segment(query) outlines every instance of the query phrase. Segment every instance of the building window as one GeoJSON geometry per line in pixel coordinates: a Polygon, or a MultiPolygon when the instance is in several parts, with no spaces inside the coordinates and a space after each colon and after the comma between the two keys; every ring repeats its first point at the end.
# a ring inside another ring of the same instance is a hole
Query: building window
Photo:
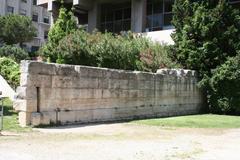
{"type": "Polygon", "coordinates": [[[101,31],[104,32],[106,31],[111,32],[118,33],[122,31],[127,31],[131,29],[131,4],[121,4],[123,5],[115,6],[102,6],[101,25],[101,31]]]}
{"type": "Polygon", "coordinates": [[[240,0],[229,0],[229,3],[233,4],[236,3],[240,3],[240,0]]]}
{"type": "Polygon", "coordinates": [[[240,7],[240,0],[229,0],[229,2],[234,8],[239,9],[240,7]]]}
{"type": "Polygon", "coordinates": [[[48,32],[50,31],[44,31],[44,38],[45,40],[48,39],[48,32]]]}
{"type": "Polygon", "coordinates": [[[49,17],[48,16],[44,16],[43,21],[45,23],[49,24],[49,17]]]}
{"type": "Polygon", "coordinates": [[[39,50],[39,46],[32,46],[31,48],[31,52],[37,52],[39,50]]]}
{"type": "Polygon", "coordinates": [[[27,3],[27,0],[20,0],[22,1],[20,2],[27,3]]]}
{"type": "Polygon", "coordinates": [[[33,5],[37,5],[37,0],[34,0],[32,1],[33,5]]]}
{"type": "Polygon", "coordinates": [[[32,17],[32,21],[37,22],[38,22],[38,14],[37,13],[33,13],[32,17]]]}
{"type": "Polygon", "coordinates": [[[20,10],[20,15],[26,16],[27,15],[27,11],[23,9],[20,10]]]}
{"type": "Polygon", "coordinates": [[[146,31],[154,31],[161,30],[165,29],[172,28],[172,24],[171,23],[173,15],[172,11],[172,7],[174,3],[174,0],[164,0],[160,1],[154,0],[148,0],[147,3],[147,27],[146,31]]]}
{"type": "Polygon", "coordinates": [[[14,7],[8,6],[7,7],[7,13],[9,14],[13,14],[14,12],[14,7]]]}

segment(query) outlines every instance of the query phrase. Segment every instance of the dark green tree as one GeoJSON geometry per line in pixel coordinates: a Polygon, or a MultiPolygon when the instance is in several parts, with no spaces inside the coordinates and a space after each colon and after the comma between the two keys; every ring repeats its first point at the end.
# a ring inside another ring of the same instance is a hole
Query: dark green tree
{"type": "Polygon", "coordinates": [[[224,63],[228,57],[232,57],[236,55],[238,50],[240,49],[240,17],[239,10],[235,10],[228,4],[226,0],[212,1],[208,0],[198,1],[180,0],[176,0],[173,11],[174,12],[173,25],[175,26],[176,30],[175,34],[173,34],[173,38],[175,43],[176,58],[187,68],[194,69],[200,71],[201,76],[211,76],[211,70],[224,63]]]}
{"type": "Polygon", "coordinates": [[[25,42],[31,41],[36,35],[36,30],[32,23],[31,19],[25,16],[11,14],[9,15],[0,17],[0,40],[4,43],[9,44],[7,45],[18,44],[22,45],[25,42]]]}
{"type": "MultiPolygon", "coordinates": [[[[213,78],[215,69],[222,65],[231,57],[235,57],[240,50],[240,11],[232,8],[232,6],[228,4],[228,0],[204,0],[200,1],[180,0],[176,0],[173,10],[174,14],[173,23],[177,31],[172,35],[175,42],[174,48],[175,50],[175,58],[186,68],[193,69],[199,71],[201,80],[200,85],[207,91],[209,105],[213,110],[218,108],[217,113],[221,113],[219,109],[223,103],[225,108],[232,107],[237,97],[229,94],[224,95],[224,91],[216,88],[219,84],[224,85],[223,81],[212,82],[217,78],[213,78]],[[220,100],[217,104],[215,99],[222,99],[219,97],[223,97],[224,102],[220,100]],[[218,95],[223,94],[222,96],[218,95]]],[[[228,113],[229,109],[222,109],[222,113],[228,113]]],[[[235,86],[225,86],[229,89],[235,86]]],[[[239,77],[235,79],[239,82],[239,77]]],[[[239,90],[234,93],[240,92],[239,90]]]]}

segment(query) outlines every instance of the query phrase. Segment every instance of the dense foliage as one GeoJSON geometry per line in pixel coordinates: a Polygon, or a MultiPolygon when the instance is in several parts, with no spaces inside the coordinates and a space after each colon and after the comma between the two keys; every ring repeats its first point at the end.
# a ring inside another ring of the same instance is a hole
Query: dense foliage
{"type": "Polygon", "coordinates": [[[73,14],[72,11],[69,11],[65,8],[61,7],[59,11],[59,16],[55,23],[54,24],[50,29],[48,36],[48,40],[47,44],[40,49],[40,54],[45,57],[49,57],[49,61],[57,61],[58,58],[56,53],[54,52],[56,47],[57,47],[60,40],[67,35],[71,33],[77,29],[77,24],[76,22],[73,14]]]}
{"type": "Polygon", "coordinates": [[[36,30],[32,23],[31,19],[29,17],[18,15],[12,14],[10,14],[6,16],[0,16],[0,41],[9,45],[16,44],[20,44],[20,46],[23,42],[27,42],[32,40],[36,35],[36,30]]]}
{"type": "Polygon", "coordinates": [[[167,54],[167,48],[164,46],[153,42],[141,36],[135,35],[131,33],[125,33],[121,35],[115,35],[111,33],[102,33],[96,32],[92,34],[87,33],[84,31],[77,31],[62,39],[59,43],[59,45],[55,48],[54,53],[57,53],[58,61],[56,62],[71,64],[86,65],[102,67],[130,70],[139,70],[150,71],[154,72],[160,68],[168,67],[172,68],[178,66],[173,62],[171,61],[167,54]]]}
{"type": "Polygon", "coordinates": [[[0,58],[0,75],[3,76],[12,87],[15,88],[18,86],[19,86],[20,76],[20,68],[19,64],[18,64],[13,60],[10,58],[9,58],[4,57],[0,58]]]}
{"type": "Polygon", "coordinates": [[[6,45],[2,47],[0,47],[0,57],[8,57],[12,59],[18,63],[20,63],[21,60],[24,60],[28,58],[28,53],[24,50],[16,46],[12,46],[6,45]]]}
{"type": "Polygon", "coordinates": [[[240,114],[240,53],[239,55],[233,58],[231,58],[222,65],[215,70],[212,77],[210,78],[209,83],[209,100],[211,105],[210,108],[212,112],[219,113],[240,114]]]}
{"type": "MultiPolygon", "coordinates": [[[[235,57],[238,53],[240,49],[240,14],[239,10],[235,10],[228,4],[226,0],[212,1],[205,0],[201,1],[193,0],[176,0],[173,8],[174,16],[173,21],[176,31],[173,37],[175,44],[174,46],[175,50],[175,58],[186,68],[193,69],[199,71],[201,78],[203,78],[200,84],[207,91],[211,109],[213,111],[220,112],[217,108],[221,108],[222,113],[227,113],[229,112],[223,108],[233,108],[234,102],[240,98],[230,94],[227,98],[229,103],[224,103],[225,107],[219,102],[223,102],[217,94],[221,94],[222,90],[214,88],[214,92],[211,92],[209,88],[210,82],[213,84],[213,79],[217,81],[214,83],[217,87],[215,83],[224,84],[213,77],[216,76],[212,71],[221,65],[225,63],[228,57],[235,57]],[[219,103],[215,103],[218,98],[219,103]]],[[[225,89],[234,87],[234,83],[232,86],[225,86],[225,89]]],[[[221,69],[225,69],[220,67],[218,71],[219,73],[221,69]]],[[[238,80],[240,84],[239,78],[238,80]]]]}

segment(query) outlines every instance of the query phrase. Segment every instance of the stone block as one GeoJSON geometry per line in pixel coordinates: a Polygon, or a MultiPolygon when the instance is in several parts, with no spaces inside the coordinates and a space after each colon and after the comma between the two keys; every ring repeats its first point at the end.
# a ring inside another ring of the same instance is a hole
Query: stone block
{"type": "Polygon", "coordinates": [[[138,90],[129,90],[129,98],[138,98],[138,90]]]}
{"type": "Polygon", "coordinates": [[[18,115],[18,117],[19,123],[21,127],[25,127],[31,125],[31,112],[28,112],[20,111],[18,115]]]}
{"type": "Polygon", "coordinates": [[[101,78],[102,78],[103,74],[103,69],[95,67],[87,67],[88,69],[88,76],[86,77],[93,78],[98,78],[96,79],[101,78]]]}
{"type": "Polygon", "coordinates": [[[43,87],[51,88],[52,86],[52,76],[46,75],[30,75],[27,80],[26,82],[28,83],[25,85],[24,84],[20,86],[37,87],[41,87],[45,88],[43,87]]]}
{"type": "Polygon", "coordinates": [[[102,91],[102,98],[111,98],[112,97],[111,92],[109,89],[105,89],[103,90],[102,91]]]}
{"type": "Polygon", "coordinates": [[[135,72],[137,77],[137,80],[144,81],[153,81],[155,78],[155,74],[146,72],[135,72]]]}
{"type": "Polygon", "coordinates": [[[138,81],[134,80],[129,80],[128,83],[128,89],[134,89],[134,90],[138,89],[138,81]]]}
{"type": "Polygon", "coordinates": [[[25,112],[37,112],[37,100],[24,100],[18,99],[13,102],[13,107],[16,111],[25,112]]]}
{"type": "Polygon", "coordinates": [[[26,73],[38,75],[38,74],[41,75],[55,75],[56,73],[56,68],[55,64],[44,63],[40,62],[32,61],[22,61],[21,63],[20,72],[22,73],[26,73]]]}
{"type": "Polygon", "coordinates": [[[129,84],[129,80],[119,80],[119,88],[122,89],[130,89],[129,84]]]}
{"type": "Polygon", "coordinates": [[[109,84],[108,89],[120,89],[120,80],[116,79],[109,79],[108,84],[109,84]]]}
{"type": "MultiPolygon", "coordinates": [[[[73,93],[74,93],[73,89],[69,88],[71,89],[67,88],[54,88],[53,90],[55,91],[51,91],[51,89],[49,90],[45,90],[46,93],[44,94],[48,94],[50,96],[54,95],[52,96],[54,96],[53,99],[58,100],[64,100],[62,99],[67,100],[71,100],[73,97],[73,93]]],[[[46,96],[45,98],[47,98],[46,96]]],[[[43,91],[44,93],[44,90],[43,91]]]]}
{"type": "Polygon", "coordinates": [[[93,120],[101,121],[104,120],[111,120],[112,118],[112,110],[114,109],[108,108],[104,109],[93,110],[93,118],[92,116],[93,120]]]}
{"type": "Polygon", "coordinates": [[[36,100],[37,98],[37,88],[35,87],[17,87],[16,94],[17,92],[16,98],[19,99],[32,100],[36,100]]]}
{"type": "Polygon", "coordinates": [[[75,119],[77,122],[84,123],[92,122],[93,120],[93,110],[83,110],[75,112],[75,119]]]}
{"type": "Polygon", "coordinates": [[[59,64],[55,64],[56,68],[55,66],[56,70],[56,75],[61,76],[72,76],[70,77],[77,76],[79,73],[75,70],[75,66],[73,65],[59,64]]]}
{"type": "Polygon", "coordinates": [[[119,89],[119,98],[129,98],[129,90],[125,89],[121,89],[120,91],[119,89]]]}
{"type": "Polygon", "coordinates": [[[37,126],[41,125],[41,113],[35,112],[37,113],[32,113],[31,116],[31,125],[33,126],[37,126]]]}
{"type": "Polygon", "coordinates": [[[58,121],[62,124],[64,124],[73,123],[77,121],[75,115],[76,114],[75,111],[61,111],[60,113],[59,111],[58,117],[58,121]]]}
{"type": "Polygon", "coordinates": [[[88,99],[94,98],[94,89],[80,89],[79,92],[80,90],[80,95],[83,100],[85,98],[88,99]]]}
{"type": "Polygon", "coordinates": [[[55,88],[72,88],[72,79],[74,79],[70,76],[56,76],[52,77],[52,87],[55,88]]]}
{"type": "Polygon", "coordinates": [[[95,89],[93,90],[94,94],[93,92],[94,96],[94,98],[97,99],[101,99],[103,96],[103,90],[101,89],[95,89]]]}
{"type": "Polygon", "coordinates": [[[60,88],[39,88],[39,99],[40,101],[47,100],[55,100],[53,99],[59,98],[59,92],[60,94],[64,92],[66,93],[64,89],[60,88]]]}

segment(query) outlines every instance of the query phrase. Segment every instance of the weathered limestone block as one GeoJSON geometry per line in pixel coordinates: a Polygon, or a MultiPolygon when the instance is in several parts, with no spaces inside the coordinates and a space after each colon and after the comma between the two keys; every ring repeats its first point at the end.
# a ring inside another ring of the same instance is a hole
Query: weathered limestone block
{"type": "Polygon", "coordinates": [[[31,116],[31,125],[36,126],[38,126],[42,124],[41,121],[41,113],[35,112],[36,113],[32,113],[31,116]]]}
{"type": "Polygon", "coordinates": [[[27,73],[22,73],[20,79],[20,83],[21,87],[52,87],[52,76],[50,75],[31,75],[27,73]]]}
{"type": "Polygon", "coordinates": [[[23,61],[23,63],[21,63],[21,67],[19,68],[21,68],[20,72],[22,73],[26,73],[36,75],[55,75],[56,73],[56,65],[54,64],[45,63],[33,61],[23,61]]]}
{"type": "Polygon", "coordinates": [[[13,107],[16,111],[20,111],[21,113],[21,111],[26,112],[36,112],[37,110],[37,100],[28,100],[22,99],[18,99],[13,102],[13,107]]]}
{"type": "Polygon", "coordinates": [[[37,98],[37,88],[35,87],[17,87],[16,94],[17,92],[16,98],[19,99],[32,100],[36,100],[37,98]]]}
{"type": "Polygon", "coordinates": [[[20,126],[25,127],[31,125],[31,118],[32,120],[31,114],[33,113],[30,112],[20,111],[18,115],[18,119],[20,126]]]}
{"type": "Polygon", "coordinates": [[[72,81],[73,77],[69,76],[53,76],[52,79],[52,87],[55,88],[72,88],[72,81]]]}
{"type": "Polygon", "coordinates": [[[134,80],[130,80],[122,79],[120,80],[119,81],[119,89],[127,90],[128,89],[132,89],[130,88],[134,89],[132,82],[134,80]]]}

